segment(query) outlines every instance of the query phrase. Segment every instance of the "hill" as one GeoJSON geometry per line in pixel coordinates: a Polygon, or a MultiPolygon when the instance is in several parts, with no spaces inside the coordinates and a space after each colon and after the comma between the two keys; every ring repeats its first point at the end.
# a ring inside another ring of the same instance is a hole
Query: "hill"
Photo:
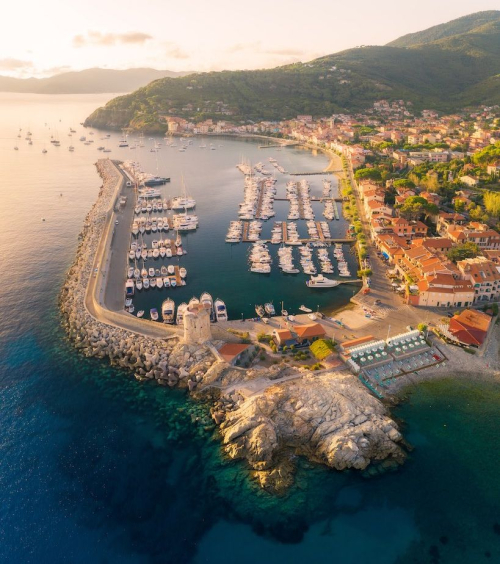
{"type": "Polygon", "coordinates": [[[492,10],[488,11],[479,12],[462,17],[446,23],[437,25],[422,31],[408,34],[388,43],[388,46],[399,47],[409,47],[435,41],[457,35],[469,32],[485,24],[491,23],[495,21],[500,21],[500,11],[492,10]]]}
{"type": "Polygon", "coordinates": [[[32,93],[47,94],[69,94],[92,93],[123,92],[131,92],[155,80],[166,77],[184,76],[189,73],[178,73],[166,70],[164,71],[147,68],[120,70],[94,68],[80,71],[62,73],[51,77],[39,79],[35,78],[20,79],[0,76],[0,92],[32,93]]]}
{"type": "Polygon", "coordinates": [[[416,109],[431,108],[443,111],[454,111],[467,105],[485,103],[491,104],[500,103],[500,93],[498,86],[500,71],[500,17],[496,19],[500,12],[491,12],[491,18],[484,24],[484,13],[469,16],[468,24],[450,22],[437,33],[433,32],[429,37],[442,36],[427,43],[404,47],[389,45],[351,49],[306,63],[299,63],[268,70],[200,73],[176,79],[166,78],[158,80],[131,94],[111,100],[104,108],[99,108],[86,120],[86,124],[98,127],[117,128],[128,127],[153,131],[165,131],[164,115],[174,115],[196,120],[208,118],[232,120],[275,120],[288,119],[299,114],[323,116],[338,112],[359,110],[367,107],[378,99],[403,99],[413,102],[416,109]],[[451,33],[458,29],[467,29],[462,33],[451,33]]]}

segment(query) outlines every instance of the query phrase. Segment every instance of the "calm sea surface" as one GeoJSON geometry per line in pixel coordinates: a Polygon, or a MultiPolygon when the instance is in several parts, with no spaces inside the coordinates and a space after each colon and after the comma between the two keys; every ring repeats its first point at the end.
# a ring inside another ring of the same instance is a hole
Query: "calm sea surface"
{"type": "MultiPolygon", "coordinates": [[[[307,292],[303,277],[260,277],[247,272],[246,247],[222,244],[230,219],[234,219],[242,193],[242,176],[234,167],[242,158],[265,161],[272,155],[289,171],[322,170],[328,162],[325,156],[295,149],[259,150],[255,141],[215,140],[217,150],[199,149],[199,139],[183,154],[169,147],[152,154],[148,138],[144,150],[119,150],[116,135],[104,142],[96,131],[92,147],[77,141],[84,132],[78,123],[111,96],[45,96],[0,94],[0,291],[0,562],[109,563],[329,562],[386,564],[500,562],[500,494],[498,442],[500,427],[500,386],[477,384],[447,380],[421,385],[393,415],[402,419],[405,435],[415,447],[406,465],[396,473],[366,480],[356,473],[336,473],[300,460],[296,484],[287,497],[277,499],[260,492],[248,479],[244,465],[224,460],[203,406],[191,403],[183,393],[135,382],[130,375],[108,367],[106,363],[80,357],[65,340],[57,310],[57,294],[72,259],[85,215],[96,198],[100,183],[94,167],[100,143],[109,147],[113,158],[141,160],[144,169],[159,173],[173,178],[164,195],[177,195],[183,175],[187,190],[197,199],[200,229],[186,238],[187,255],[181,260],[188,270],[188,286],[169,293],[178,303],[206,290],[227,302],[231,316],[251,315],[255,301],[283,301],[290,311],[302,303],[328,310],[346,302],[352,293],[346,286],[322,295],[307,292]],[[51,134],[61,139],[60,149],[50,144],[51,134]],[[23,140],[28,129],[33,133],[33,146],[23,140]],[[68,138],[69,126],[78,132],[68,138]]],[[[166,293],[150,292],[141,307],[159,306],[166,293]]],[[[313,194],[321,191],[321,177],[310,177],[313,194]]],[[[333,233],[343,236],[346,225],[332,221],[333,233]]]]}

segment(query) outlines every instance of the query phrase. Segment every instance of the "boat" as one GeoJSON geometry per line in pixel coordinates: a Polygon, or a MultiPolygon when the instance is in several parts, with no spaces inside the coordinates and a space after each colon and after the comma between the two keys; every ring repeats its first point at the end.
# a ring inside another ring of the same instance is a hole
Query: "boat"
{"type": "Polygon", "coordinates": [[[127,298],[125,301],[125,307],[127,307],[127,308],[131,306],[133,302],[132,303],[132,298],[127,298]]]}
{"type": "Polygon", "coordinates": [[[192,297],[188,304],[188,307],[195,306],[195,305],[199,305],[200,303],[199,299],[195,297],[192,297]]]}
{"type": "Polygon", "coordinates": [[[316,275],[318,276],[311,276],[310,280],[306,281],[306,285],[310,288],[330,288],[338,286],[340,282],[336,280],[332,280],[325,277],[321,274],[316,275]]]}
{"type": "Polygon", "coordinates": [[[210,315],[212,318],[213,312],[213,299],[212,297],[209,293],[205,292],[201,295],[200,299],[200,303],[208,307],[209,309],[210,315]]]}
{"type": "Polygon", "coordinates": [[[139,310],[137,313],[137,317],[140,318],[142,318],[145,312],[143,311],[145,310],[139,310]]]}
{"type": "Polygon", "coordinates": [[[182,279],[186,278],[187,274],[187,272],[186,268],[182,267],[181,267],[179,271],[180,276],[182,279]]]}
{"type": "Polygon", "coordinates": [[[163,279],[163,283],[165,288],[169,288],[171,284],[170,279],[169,280],[168,276],[164,276],[163,279]]]}
{"type": "Polygon", "coordinates": [[[134,273],[134,269],[133,267],[129,267],[127,270],[127,278],[129,278],[129,279],[133,277],[134,273]]]}
{"type": "Polygon", "coordinates": [[[305,307],[307,306],[301,305],[299,308],[300,311],[307,313],[311,313],[312,311],[312,309],[305,307]]]}
{"type": "Polygon", "coordinates": [[[126,295],[129,296],[133,296],[134,294],[134,289],[135,287],[134,280],[130,279],[128,279],[126,283],[125,290],[126,288],[126,295]]]}
{"type": "Polygon", "coordinates": [[[139,280],[136,280],[136,289],[138,290],[142,290],[143,286],[143,283],[141,279],[137,279],[139,280]]]}
{"type": "Polygon", "coordinates": [[[219,321],[227,321],[228,319],[227,311],[225,303],[219,298],[217,298],[214,303],[215,309],[216,320],[219,321]]]}
{"type": "Polygon", "coordinates": [[[150,285],[150,282],[148,278],[143,278],[143,285],[144,289],[149,289],[150,285]]]}
{"type": "Polygon", "coordinates": [[[156,278],[152,278],[149,283],[150,283],[150,287],[152,288],[156,288],[156,278]]]}
{"type": "Polygon", "coordinates": [[[175,273],[175,269],[174,265],[169,264],[167,268],[168,274],[173,275],[175,273]]]}
{"type": "Polygon", "coordinates": [[[163,286],[163,278],[161,277],[157,277],[156,280],[156,287],[158,288],[162,288],[163,286]]]}
{"type": "Polygon", "coordinates": [[[266,310],[265,312],[264,306],[260,305],[255,305],[255,309],[257,316],[262,317],[264,317],[266,314],[266,310]]]}
{"type": "Polygon", "coordinates": [[[184,302],[179,305],[177,309],[176,322],[179,325],[183,325],[184,319],[184,315],[185,311],[187,308],[187,304],[184,302]]]}
{"type": "Polygon", "coordinates": [[[162,304],[162,316],[164,323],[170,324],[174,323],[175,317],[175,304],[172,299],[168,298],[169,299],[164,300],[162,304]]]}
{"type": "Polygon", "coordinates": [[[270,316],[274,316],[276,312],[275,311],[274,305],[271,303],[265,303],[264,306],[265,312],[270,316]]]}
{"type": "Polygon", "coordinates": [[[159,317],[158,310],[155,308],[151,308],[150,311],[150,316],[153,321],[157,321],[159,317]]]}

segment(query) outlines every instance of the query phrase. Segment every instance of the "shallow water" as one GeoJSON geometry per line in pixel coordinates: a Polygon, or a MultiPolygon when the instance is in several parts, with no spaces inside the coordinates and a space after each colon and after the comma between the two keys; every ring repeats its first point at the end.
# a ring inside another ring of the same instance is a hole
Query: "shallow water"
{"type": "MultiPolygon", "coordinates": [[[[105,98],[93,96],[46,97],[0,95],[0,166],[2,171],[0,219],[0,288],[0,562],[216,563],[225,562],[328,562],[388,564],[500,562],[500,483],[498,479],[499,384],[446,380],[421,384],[394,413],[403,420],[404,435],[416,447],[401,470],[366,480],[357,473],[336,473],[299,459],[296,484],[285,498],[270,498],[250,481],[244,465],[225,460],[204,407],[190,402],[182,392],[138,383],[128,374],[108,367],[105,362],[81,358],[65,340],[57,312],[57,292],[72,259],[83,220],[101,185],[93,167],[97,151],[78,146],[73,155],[61,146],[59,154],[44,161],[35,137],[45,135],[44,121],[57,128],[62,142],[69,125],[75,126],[105,98]],[[13,152],[18,127],[31,127],[37,152],[13,152]]],[[[200,204],[201,231],[190,238],[187,258],[194,255],[209,224],[209,211],[200,204]]],[[[241,194],[241,176],[232,157],[219,178],[234,176],[238,200],[241,194]]],[[[324,166],[324,157],[297,153],[301,166],[324,166]]],[[[185,167],[186,182],[194,187],[197,172],[185,167]]],[[[241,154],[258,150],[253,143],[241,143],[241,154]]],[[[223,150],[211,151],[210,158],[224,159],[223,150]]],[[[226,215],[234,217],[235,208],[232,202],[226,215]]]]}

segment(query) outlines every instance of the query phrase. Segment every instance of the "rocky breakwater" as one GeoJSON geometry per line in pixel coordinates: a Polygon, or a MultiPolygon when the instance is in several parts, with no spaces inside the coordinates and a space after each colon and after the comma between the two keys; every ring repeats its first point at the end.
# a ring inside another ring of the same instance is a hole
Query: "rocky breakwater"
{"type": "Polygon", "coordinates": [[[263,487],[275,493],[286,491],[293,481],[296,456],[300,455],[338,470],[352,468],[362,470],[368,467],[371,463],[385,461],[380,465],[387,468],[402,464],[406,457],[402,447],[403,439],[395,422],[388,417],[385,406],[369,392],[355,377],[348,374],[331,372],[319,375],[305,374],[302,378],[281,383],[272,383],[264,389],[246,397],[237,397],[226,404],[225,418],[220,425],[225,451],[233,459],[247,459],[254,476],[263,487]]]}
{"type": "Polygon", "coordinates": [[[179,385],[193,390],[201,379],[203,371],[208,370],[216,360],[209,348],[202,346],[190,346],[180,343],[177,338],[167,339],[150,338],[112,324],[104,323],[91,315],[85,305],[86,295],[89,282],[94,274],[94,260],[108,220],[108,213],[114,202],[116,195],[117,184],[120,180],[120,174],[111,160],[98,160],[97,169],[103,181],[97,200],[86,218],[74,262],[68,273],[60,294],[60,308],[63,315],[63,322],[69,337],[83,354],[100,358],[108,358],[111,364],[131,370],[138,380],[157,380],[160,384],[174,386],[179,385]]]}

